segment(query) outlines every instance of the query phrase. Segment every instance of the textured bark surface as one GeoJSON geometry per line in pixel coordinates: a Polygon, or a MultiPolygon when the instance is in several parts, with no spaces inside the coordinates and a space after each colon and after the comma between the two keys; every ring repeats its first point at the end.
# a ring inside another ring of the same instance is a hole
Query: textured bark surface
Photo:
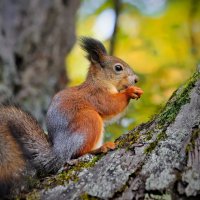
{"type": "Polygon", "coordinates": [[[28,0],[1,0],[0,3],[0,103],[4,103],[13,99],[13,101],[32,113],[40,122],[42,122],[51,98],[54,93],[59,89],[63,88],[66,84],[65,62],[64,64],[65,57],[72,47],[75,41],[75,14],[79,5],[79,0],[67,1],[69,0],[28,0]]]}
{"type": "Polygon", "coordinates": [[[116,199],[120,200],[139,199],[200,199],[200,72],[196,72],[190,79],[175,92],[161,112],[148,122],[137,127],[133,130],[118,139],[118,148],[105,154],[95,156],[87,155],[79,159],[78,163],[72,166],[68,165],[67,170],[54,176],[46,178],[36,184],[35,188],[30,193],[26,195],[26,198],[41,199],[105,199],[116,199]]]}

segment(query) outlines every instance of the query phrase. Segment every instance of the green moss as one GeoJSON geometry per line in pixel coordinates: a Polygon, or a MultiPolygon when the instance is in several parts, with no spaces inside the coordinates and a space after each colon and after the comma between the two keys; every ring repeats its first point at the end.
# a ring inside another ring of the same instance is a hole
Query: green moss
{"type": "Polygon", "coordinates": [[[39,199],[39,195],[37,191],[32,189],[34,188],[38,188],[40,184],[40,182],[37,178],[36,180],[36,177],[27,176],[26,178],[25,176],[24,183],[25,189],[24,187],[22,191],[19,195],[18,193],[15,197],[12,198],[16,200],[25,199],[30,199],[28,200],[37,199],[35,200],[39,199]],[[29,190],[34,190],[29,194],[31,195],[26,195],[27,191],[31,191],[29,190]]]}
{"type": "MultiPolygon", "coordinates": [[[[167,128],[175,119],[182,106],[186,104],[186,103],[190,101],[190,93],[194,86],[197,80],[200,79],[200,73],[195,73],[182,87],[175,92],[174,93],[166,105],[163,109],[158,115],[153,118],[157,120],[157,124],[153,130],[147,131],[145,140],[151,140],[154,133],[156,129],[158,130],[162,130],[162,132],[158,134],[155,140],[151,143],[149,145],[145,150],[145,153],[151,153],[155,148],[159,142],[159,141],[163,140],[167,137],[165,132],[167,128]]],[[[189,142],[191,143],[187,146],[187,150],[191,148],[192,145],[194,145],[193,142],[189,142]]]]}
{"type": "Polygon", "coordinates": [[[26,200],[39,200],[40,199],[40,195],[39,194],[35,189],[34,191],[30,193],[26,196],[26,200]]]}
{"type": "Polygon", "coordinates": [[[138,138],[139,140],[140,135],[138,131],[132,131],[134,132],[130,132],[122,137],[116,140],[117,146],[119,148],[125,148],[123,147],[129,148],[129,146],[130,146],[136,142],[137,142],[138,138]]]}
{"type": "Polygon", "coordinates": [[[168,125],[174,121],[178,113],[181,108],[181,106],[185,105],[190,99],[189,94],[190,96],[190,92],[193,88],[196,82],[200,77],[200,73],[196,72],[180,89],[175,92],[174,93],[164,108],[158,116],[155,117],[159,119],[159,124],[162,125],[168,125]]]}
{"type": "Polygon", "coordinates": [[[101,155],[96,155],[91,161],[87,162],[80,162],[76,164],[78,165],[72,166],[66,171],[64,171],[57,175],[50,177],[43,182],[41,186],[44,188],[48,189],[53,187],[57,185],[65,185],[70,181],[77,182],[79,180],[78,177],[79,172],[84,169],[89,168],[95,165],[95,163],[103,156],[101,155]]]}
{"type": "Polygon", "coordinates": [[[158,134],[156,138],[156,140],[149,144],[150,145],[146,148],[145,148],[144,152],[147,154],[151,153],[155,148],[160,141],[165,139],[167,136],[165,132],[162,132],[158,134]]]}
{"type": "MultiPolygon", "coordinates": [[[[58,185],[65,185],[69,183],[69,181],[77,182],[79,180],[78,177],[79,172],[84,169],[89,168],[95,165],[95,163],[104,155],[96,155],[98,156],[94,156],[94,157],[91,161],[85,162],[78,162],[75,166],[71,166],[68,171],[64,171],[59,174],[48,177],[43,180],[38,184],[37,185],[33,191],[23,196],[25,196],[23,199],[31,199],[29,200],[35,199],[39,199],[39,191],[42,189],[49,189],[54,187],[58,185]]],[[[22,199],[22,198],[19,197],[19,199],[22,199]]]]}
{"type": "Polygon", "coordinates": [[[153,136],[153,135],[155,132],[155,128],[151,129],[150,129],[145,132],[145,136],[144,140],[147,141],[151,140],[153,136]]]}
{"type": "Polygon", "coordinates": [[[33,177],[29,176],[25,178],[27,179],[25,180],[30,190],[31,189],[37,187],[40,183],[40,181],[35,177],[33,177]]]}
{"type": "Polygon", "coordinates": [[[145,140],[148,141],[152,139],[152,132],[147,132],[149,133],[145,134],[146,135],[145,140]]]}
{"type": "Polygon", "coordinates": [[[93,197],[90,195],[86,193],[85,193],[81,195],[80,198],[82,200],[97,200],[99,198],[93,197]]]}

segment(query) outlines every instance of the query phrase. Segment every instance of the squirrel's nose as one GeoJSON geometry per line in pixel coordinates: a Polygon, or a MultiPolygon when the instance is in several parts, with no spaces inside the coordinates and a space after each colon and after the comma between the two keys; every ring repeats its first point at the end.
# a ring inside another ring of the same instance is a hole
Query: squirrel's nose
{"type": "Polygon", "coordinates": [[[135,76],[135,78],[134,82],[137,83],[139,80],[138,76],[135,76]]]}

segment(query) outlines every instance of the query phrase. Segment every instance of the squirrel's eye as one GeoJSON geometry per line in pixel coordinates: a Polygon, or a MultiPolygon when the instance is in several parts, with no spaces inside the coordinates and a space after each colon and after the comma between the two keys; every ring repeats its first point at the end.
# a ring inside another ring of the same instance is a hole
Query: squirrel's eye
{"type": "Polygon", "coordinates": [[[116,72],[119,72],[123,70],[123,67],[121,65],[117,64],[118,65],[114,65],[116,66],[114,67],[116,72]]]}

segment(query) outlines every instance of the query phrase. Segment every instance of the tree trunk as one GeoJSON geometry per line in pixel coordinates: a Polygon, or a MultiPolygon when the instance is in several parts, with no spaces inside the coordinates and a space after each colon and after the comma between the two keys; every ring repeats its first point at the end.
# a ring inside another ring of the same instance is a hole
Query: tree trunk
{"type": "Polygon", "coordinates": [[[200,199],[200,69],[183,85],[174,93],[161,112],[148,122],[137,127],[117,140],[118,146],[115,150],[111,151],[106,154],[96,155],[87,155],[79,159],[74,166],[67,165],[67,170],[59,174],[45,179],[38,183],[34,190],[27,195],[26,198],[41,199],[97,199],[116,199],[120,200],[143,199],[200,199]]]}
{"type": "Polygon", "coordinates": [[[13,101],[32,113],[40,122],[42,122],[51,98],[54,93],[59,89],[63,88],[67,83],[65,68],[65,57],[69,52],[75,41],[75,14],[79,5],[79,0],[67,1],[69,0],[47,0],[43,1],[37,0],[1,0],[0,3],[0,103],[9,102],[12,97],[13,101]]]}

